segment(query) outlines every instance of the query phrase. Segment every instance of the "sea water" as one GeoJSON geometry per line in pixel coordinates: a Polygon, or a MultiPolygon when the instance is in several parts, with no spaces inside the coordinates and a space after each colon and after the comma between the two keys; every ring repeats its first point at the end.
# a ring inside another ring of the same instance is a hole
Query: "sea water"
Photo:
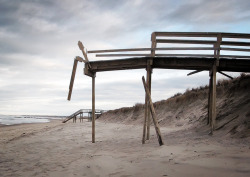
{"type": "Polygon", "coordinates": [[[11,125],[27,123],[45,123],[50,122],[51,119],[58,119],[60,118],[55,118],[48,116],[35,116],[31,115],[33,116],[25,115],[26,116],[22,115],[19,116],[15,115],[1,115],[0,113],[0,124],[7,125],[11,125]]]}

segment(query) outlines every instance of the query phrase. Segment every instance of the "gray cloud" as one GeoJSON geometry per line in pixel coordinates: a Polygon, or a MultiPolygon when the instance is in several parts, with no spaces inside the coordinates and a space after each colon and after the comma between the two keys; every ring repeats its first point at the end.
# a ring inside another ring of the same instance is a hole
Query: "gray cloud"
{"type": "Polygon", "coordinates": [[[179,6],[170,14],[169,13],[168,17],[172,23],[183,23],[191,25],[195,28],[201,28],[205,26],[209,30],[212,24],[212,28],[216,29],[216,26],[220,26],[229,27],[244,20],[250,16],[250,12],[247,12],[247,8],[250,4],[250,2],[246,0],[239,1],[235,0],[218,0],[220,1],[214,0],[209,1],[203,0],[198,1],[187,1],[179,6]]]}
{"type": "MultiPolygon", "coordinates": [[[[85,107],[91,108],[91,79],[83,75],[83,64],[78,65],[74,88],[71,102],[66,101],[73,60],[76,55],[82,55],[77,46],[77,41],[81,40],[88,49],[122,48],[131,47],[150,47],[150,36],[153,31],[212,31],[249,32],[249,1],[245,0],[238,1],[232,0],[207,1],[203,0],[178,1],[170,0],[165,1],[133,0],[126,1],[120,0],[89,1],[69,0],[39,0],[35,1],[31,0],[17,1],[0,0],[0,114],[27,114],[31,113],[48,114],[69,114],[78,109],[85,107]]],[[[134,70],[136,71],[98,73],[96,80],[97,85],[96,90],[97,107],[105,109],[117,108],[121,106],[131,106],[138,102],[144,102],[144,92],[140,76],[145,75],[145,70],[134,70]]],[[[186,77],[184,71],[167,71],[155,70],[153,76],[152,96],[155,101],[171,96],[176,92],[182,92],[188,87],[194,87],[198,85],[207,83],[207,73],[198,76],[186,77]]],[[[93,55],[89,55],[90,60],[96,59],[93,55]]]]}

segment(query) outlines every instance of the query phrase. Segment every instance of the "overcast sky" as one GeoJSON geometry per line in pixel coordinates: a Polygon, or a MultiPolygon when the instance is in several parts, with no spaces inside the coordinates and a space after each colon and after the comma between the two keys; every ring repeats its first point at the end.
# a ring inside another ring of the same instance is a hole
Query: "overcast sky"
{"type": "MultiPolygon", "coordinates": [[[[150,34],[155,31],[200,32],[225,32],[250,33],[250,0],[159,0],[155,1],[151,0],[43,0],[0,0],[0,114],[25,114],[68,115],[82,108],[91,108],[91,79],[83,74],[83,64],[79,62],[71,102],[67,101],[67,97],[74,56],[83,56],[77,45],[78,40],[82,41],[88,50],[99,49],[145,47],[151,47],[150,34]]],[[[96,107],[100,109],[112,109],[144,102],[144,92],[141,77],[145,74],[145,70],[135,70],[131,71],[118,71],[97,73],[96,82],[96,107]]],[[[167,98],[178,92],[183,92],[188,88],[196,87],[208,84],[208,71],[187,77],[186,74],[191,71],[161,70],[154,69],[152,79],[152,100],[156,101],[167,98]]],[[[98,59],[89,54],[90,61],[98,59]]],[[[218,74],[218,78],[223,78],[218,74]]]]}

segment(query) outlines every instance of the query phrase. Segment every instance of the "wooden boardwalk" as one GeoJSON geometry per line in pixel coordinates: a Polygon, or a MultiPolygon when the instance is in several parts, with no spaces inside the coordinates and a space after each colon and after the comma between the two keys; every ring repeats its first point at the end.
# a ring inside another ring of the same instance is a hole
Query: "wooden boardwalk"
{"type": "MultiPolygon", "coordinates": [[[[63,119],[63,123],[65,123],[70,120],[77,117],[79,114],[81,119],[82,117],[83,119],[83,113],[87,113],[89,118],[92,117],[92,109],[81,109],[75,112],[69,116],[64,120],[63,119]]],[[[96,112],[94,113],[99,115],[103,113],[104,112],[106,111],[100,109],[96,109],[95,111],[96,112]]]]}
{"type": "MultiPolygon", "coordinates": [[[[192,70],[188,75],[196,74],[202,71],[209,71],[210,78],[209,83],[208,112],[208,123],[211,127],[211,135],[215,129],[216,111],[216,73],[218,72],[230,78],[230,76],[224,73],[224,71],[237,72],[250,72],[250,34],[232,33],[215,33],[193,32],[154,32],[151,36],[151,48],[112,49],[106,50],[91,50],[87,53],[97,53],[96,57],[120,57],[116,59],[99,61],[89,61],[88,57],[80,41],[78,44],[83,53],[84,59],[80,57],[75,58],[69,90],[68,100],[70,100],[71,96],[77,63],[79,61],[85,63],[84,74],[88,76],[92,77],[92,111],[95,112],[95,78],[97,72],[120,70],[142,69],[146,68],[146,85],[149,91],[149,95],[145,94],[145,117],[144,121],[142,143],[145,143],[145,140],[149,138],[151,117],[150,119],[150,110],[153,111],[149,103],[151,91],[151,75],[153,69],[169,69],[192,70]]],[[[95,143],[95,116],[93,113],[92,118],[92,142],[95,143]]]]}

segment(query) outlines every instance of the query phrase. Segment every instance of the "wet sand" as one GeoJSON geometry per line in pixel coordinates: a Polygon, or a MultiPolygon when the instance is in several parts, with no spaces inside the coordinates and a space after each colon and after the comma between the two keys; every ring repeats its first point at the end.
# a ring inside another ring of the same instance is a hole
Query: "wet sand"
{"type": "Polygon", "coordinates": [[[49,176],[58,177],[65,176],[69,177],[74,176],[80,177],[85,176],[145,176],[171,176],[175,177],[182,176],[250,176],[250,148],[249,141],[233,139],[221,138],[215,134],[213,137],[206,134],[200,135],[193,131],[173,128],[160,127],[165,145],[159,147],[153,126],[151,129],[151,135],[150,140],[143,145],[141,144],[142,126],[138,125],[126,125],[118,123],[107,123],[96,121],[96,144],[91,143],[91,122],[75,123],[70,122],[63,124],[57,120],[50,123],[36,124],[29,124],[14,126],[8,126],[0,127],[0,177],[14,176],[49,176]]]}

